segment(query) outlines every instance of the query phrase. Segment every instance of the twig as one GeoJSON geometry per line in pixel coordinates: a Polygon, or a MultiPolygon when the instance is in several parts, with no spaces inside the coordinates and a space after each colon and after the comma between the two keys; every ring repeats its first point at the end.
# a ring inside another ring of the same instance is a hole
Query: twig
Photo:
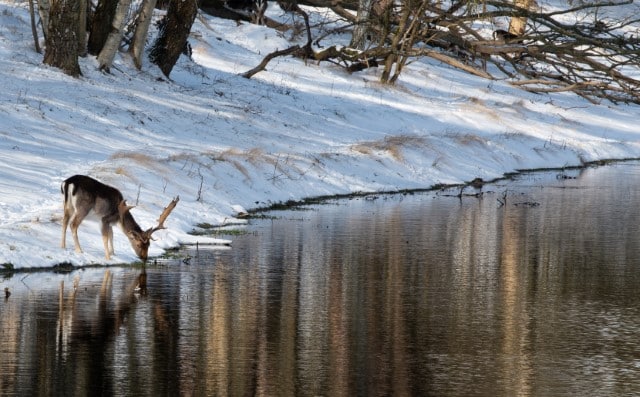
{"type": "Polygon", "coordinates": [[[136,201],[136,205],[140,204],[139,203],[139,201],[141,190],[141,184],[139,184],[137,194],[136,201]]]}
{"type": "Polygon", "coordinates": [[[505,190],[502,194],[502,199],[498,198],[497,200],[500,204],[500,207],[502,207],[506,205],[507,203],[507,198],[508,190],[505,190]]]}
{"type": "Polygon", "coordinates": [[[196,202],[197,201],[199,202],[202,201],[202,194],[204,182],[204,178],[200,171],[200,169],[198,169],[198,173],[200,178],[200,182],[197,194],[196,202]]]}

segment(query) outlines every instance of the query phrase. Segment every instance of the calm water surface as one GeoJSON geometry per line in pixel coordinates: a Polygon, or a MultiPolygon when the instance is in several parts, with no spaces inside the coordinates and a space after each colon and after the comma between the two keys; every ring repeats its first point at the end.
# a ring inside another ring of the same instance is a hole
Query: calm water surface
{"type": "Polygon", "coordinates": [[[0,287],[10,289],[11,296],[0,301],[0,395],[91,395],[376,396],[511,396],[636,395],[640,393],[640,165],[624,164],[563,174],[526,174],[513,181],[484,187],[483,198],[446,196],[457,191],[347,200],[301,210],[272,213],[274,219],[254,220],[243,235],[234,236],[232,249],[190,251],[191,260],[162,262],[143,269],[120,268],[79,270],[69,274],[18,274],[1,279],[0,287]]]}

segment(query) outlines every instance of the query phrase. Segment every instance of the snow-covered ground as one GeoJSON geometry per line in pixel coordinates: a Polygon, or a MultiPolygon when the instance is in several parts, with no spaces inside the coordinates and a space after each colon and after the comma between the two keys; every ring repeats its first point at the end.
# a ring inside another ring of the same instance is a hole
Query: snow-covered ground
{"type": "MultiPolygon", "coordinates": [[[[380,69],[374,68],[351,75],[328,63],[305,63],[295,58],[277,58],[250,80],[237,75],[256,66],[268,52],[291,46],[290,36],[264,27],[200,16],[192,31],[193,62],[183,57],[167,81],[156,67],[146,63],[142,71],[135,70],[126,56],[118,56],[111,75],[98,72],[94,56],[81,59],[82,78],[75,79],[42,64],[42,55],[34,52],[26,2],[0,1],[0,264],[10,264],[16,268],[47,267],[64,262],[80,265],[105,262],[98,222],[85,220],[79,231],[85,254],[76,254],[68,233],[66,250],[60,249],[62,205],[60,182],[75,173],[87,174],[120,189],[130,204],[138,204],[132,213],[144,229],[154,225],[163,207],[177,194],[182,199],[149,249],[151,255],[161,255],[164,249],[183,243],[216,241],[188,234],[200,223],[218,225],[235,221],[239,206],[248,209],[312,196],[419,188],[469,181],[477,177],[489,180],[518,169],[567,166],[600,159],[640,157],[639,107],[635,106],[590,103],[570,93],[537,96],[509,86],[507,82],[479,79],[426,58],[408,65],[395,87],[378,84],[380,69]]],[[[114,263],[132,262],[137,259],[124,235],[116,229],[114,263]]],[[[289,19],[272,3],[267,15],[277,19],[289,19]]]]}

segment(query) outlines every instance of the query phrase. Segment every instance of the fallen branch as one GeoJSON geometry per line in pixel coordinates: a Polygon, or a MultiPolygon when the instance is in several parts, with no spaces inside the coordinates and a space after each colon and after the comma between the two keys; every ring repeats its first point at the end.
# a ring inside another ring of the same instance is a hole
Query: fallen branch
{"type": "Polygon", "coordinates": [[[492,75],[485,71],[466,64],[460,61],[453,57],[444,54],[438,51],[430,50],[424,50],[420,52],[424,55],[442,62],[447,64],[453,67],[474,75],[488,79],[493,79],[492,75]]]}
{"type": "Polygon", "coordinates": [[[259,65],[252,69],[248,71],[241,74],[242,77],[249,79],[254,75],[266,69],[267,64],[273,59],[277,57],[289,55],[301,49],[300,45],[296,45],[283,50],[278,50],[271,53],[266,56],[259,65]]]}
{"type": "MultiPolygon", "coordinates": [[[[242,77],[249,78],[265,69],[268,63],[274,58],[292,54],[305,58],[311,58],[319,62],[335,60],[342,63],[346,70],[351,73],[359,71],[369,67],[377,67],[380,60],[384,60],[391,50],[386,48],[382,48],[378,47],[362,52],[346,47],[339,48],[335,46],[330,47],[318,52],[312,52],[310,55],[306,49],[297,45],[283,50],[276,51],[267,55],[258,66],[248,71],[241,74],[242,77]]],[[[452,57],[444,54],[438,51],[424,49],[411,54],[414,56],[427,56],[435,59],[454,67],[483,78],[494,79],[491,75],[485,71],[463,63],[452,57]]]]}
{"type": "Polygon", "coordinates": [[[552,81],[536,79],[537,80],[532,80],[516,81],[510,82],[511,85],[520,87],[530,92],[547,93],[573,91],[582,90],[588,88],[606,89],[608,87],[605,83],[597,81],[591,81],[568,84],[557,81],[552,81]],[[553,86],[551,87],[541,87],[543,86],[553,86]]]}

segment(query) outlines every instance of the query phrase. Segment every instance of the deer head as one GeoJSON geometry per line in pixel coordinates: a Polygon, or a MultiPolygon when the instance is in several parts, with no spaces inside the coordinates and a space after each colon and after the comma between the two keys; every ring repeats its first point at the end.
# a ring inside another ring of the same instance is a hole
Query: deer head
{"type": "Polygon", "coordinates": [[[131,245],[138,257],[145,261],[148,256],[148,249],[152,240],[152,234],[158,230],[165,229],[164,222],[178,203],[180,196],[176,196],[164,209],[158,220],[158,225],[143,231],[137,225],[129,211],[135,206],[128,206],[124,200],[120,202],[118,209],[120,216],[122,227],[131,244],[131,245]]]}

